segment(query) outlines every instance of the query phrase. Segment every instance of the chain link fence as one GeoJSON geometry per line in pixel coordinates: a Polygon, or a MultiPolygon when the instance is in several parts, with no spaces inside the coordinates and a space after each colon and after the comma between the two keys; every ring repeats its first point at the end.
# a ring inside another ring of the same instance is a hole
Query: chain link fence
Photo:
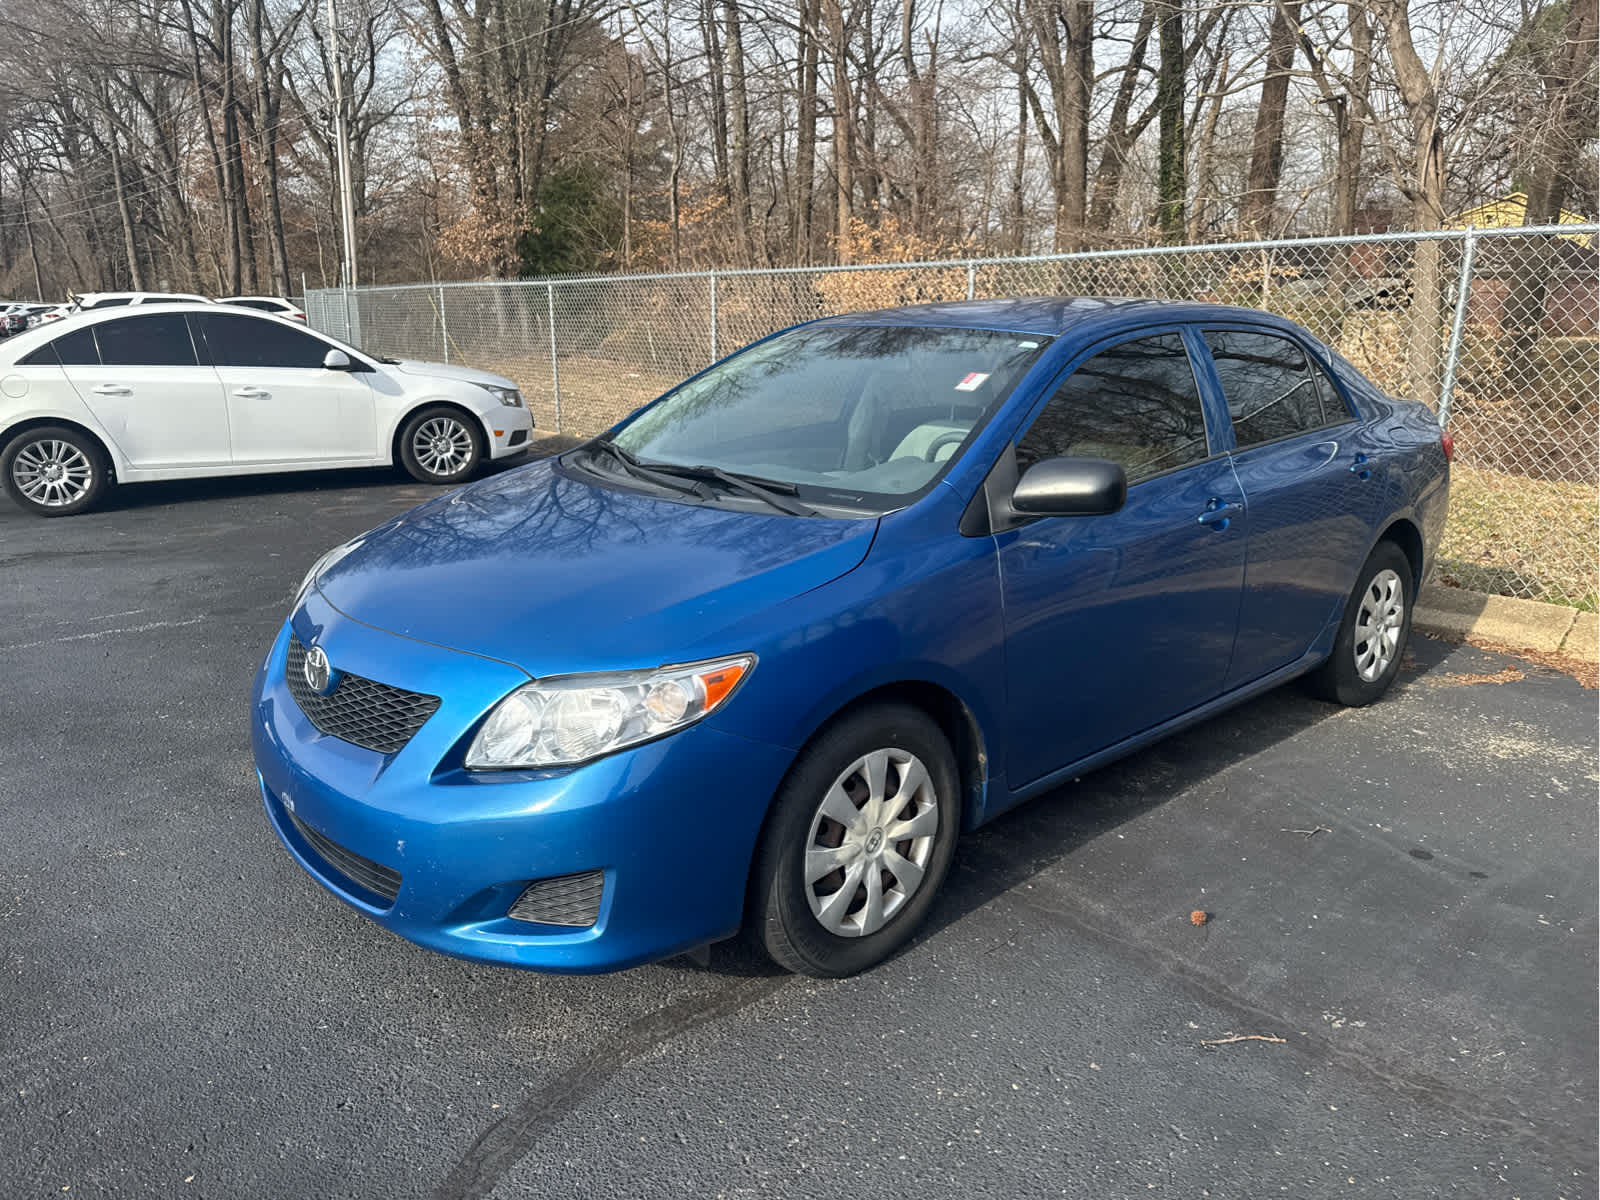
{"type": "Polygon", "coordinates": [[[1594,609],[1597,596],[1597,476],[1600,472],[1600,226],[1503,229],[1156,248],[1022,258],[681,274],[616,276],[310,291],[305,304],[312,325],[376,353],[479,367],[516,380],[540,429],[582,436],[596,434],[718,357],[769,333],[818,316],[915,303],[1037,295],[1113,295],[1217,302],[1263,309],[1295,320],[1344,355],[1392,395],[1422,400],[1438,412],[1456,445],[1451,517],[1439,558],[1439,577],[1461,587],[1594,609]]]}

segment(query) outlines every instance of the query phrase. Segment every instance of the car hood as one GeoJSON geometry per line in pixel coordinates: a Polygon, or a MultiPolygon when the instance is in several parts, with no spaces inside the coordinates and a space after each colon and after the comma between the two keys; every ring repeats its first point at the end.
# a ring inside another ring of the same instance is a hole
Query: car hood
{"type": "Polygon", "coordinates": [[[416,360],[403,360],[389,365],[395,370],[407,375],[447,379],[506,388],[517,388],[517,384],[510,379],[474,368],[416,360]]]}
{"type": "Polygon", "coordinates": [[[496,476],[424,504],[379,527],[319,577],[318,588],[330,603],[349,618],[404,636],[513,663],[532,675],[648,667],[747,647],[714,645],[718,629],[836,579],[863,561],[878,526],[874,519],[798,518],[671,502],[591,484],[567,475],[550,460],[496,476]]]}

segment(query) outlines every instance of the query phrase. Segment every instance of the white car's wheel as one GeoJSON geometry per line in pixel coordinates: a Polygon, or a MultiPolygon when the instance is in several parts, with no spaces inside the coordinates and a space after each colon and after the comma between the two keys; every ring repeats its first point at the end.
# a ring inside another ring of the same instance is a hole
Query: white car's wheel
{"type": "Polygon", "coordinates": [[[41,516],[69,516],[85,511],[96,503],[110,483],[110,470],[103,450],[93,438],[68,427],[47,426],[30,430],[12,439],[0,455],[0,481],[8,495],[25,510],[41,516]]]}
{"type": "Polygon", "coordinates": [[[455,408],[439,405],[423,408],[409,417],[401,431],[399,443],[402,464],[410,475],[420,482],[439,485],[458,484],[470,478],[483,458],[483,435],[472,418],[455,408]]]}

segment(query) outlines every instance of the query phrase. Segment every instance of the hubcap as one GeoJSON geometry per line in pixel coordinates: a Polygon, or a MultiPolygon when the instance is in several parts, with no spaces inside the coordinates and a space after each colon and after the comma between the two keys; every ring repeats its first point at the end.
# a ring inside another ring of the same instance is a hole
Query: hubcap
{"type": "Polygon", "coordinates": [[[1366,682],[1373,682],[1385,672],[1397,654],[1405,616],[1403,583],[1396,571],[1385,569],[1377,574],[1362,593],[1354,631],[1354,656],[1359,677],[1366,682]]]}
{"type": "Polygon", "coordinates": [[[462,472],[470,462],[473,446],[471,434],[461,422],[453,418],[440,416],[431,418],[419,427],[413,437],[412,448],[417,461],[430,474],[448,476],[462,472]]]}
{"type": "Polygon", "coordinates": [[[93,482],[93,465],[83,451],[69,442],[56,439],[44,439],[24,446],[12,462],[12,479],[24,496],[36,503],[49,507],[64,507],[77,501],[87,494],[93,482]]]}
{"type": "Polygon", "coordinates": [[[938,799],[926,766],[914,755],[897,747],[871,751],[845,769],[828,789],[811,823],[805,851],[804,884],[811,911],[826,930],[839,936],[858,937],[875,933],[903,909],[921,886],[939,829],[938,799]]]}

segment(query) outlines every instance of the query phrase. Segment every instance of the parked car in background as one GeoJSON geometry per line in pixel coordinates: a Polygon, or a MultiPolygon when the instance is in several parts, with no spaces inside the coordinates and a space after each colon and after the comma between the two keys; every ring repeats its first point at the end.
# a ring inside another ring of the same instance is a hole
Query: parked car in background
{"type": "Polygon", "coordinates": [[[10,337],[27,329],[29,324],[28,306],[21,304],[10,304],[0,309],[0,337],[10,337]]]}
{"type": "Polygon", "coordinates": [[[206,297],[193,294],[145,292],[130,291],[126,292],[105,292],[83,293],[76,297],[73,308],[78,311],[86,311],[104,308],[132,305],[181,302],[211,303],[206,297]]]}
{"type": "Polygon", "coordinates": [[[1447,512],[1450,443],[1425,405],[1391,399],[1301,327],[1253,310],[1147,301],[1038,298],[934,305],[830,318],[780,333],[723,360],[580,448],[426,503],[334,549],[312,566],[255,680],[250,725],[265,814],[288,851],[324,887],[393,932],[460,958],[553,971],[613,970],[687,951],[744,930],[782,967],[823,977],[864,970],[903,944],[930,910],[961,833],[1090,769],[1301,675],[1342,704],[1371,703],[1393,682],[1447,512]]]}
{"type": "Polygon", "coordinates": [[[29,321],[30,327],[57,321],[73,314],[74,310],[71,305],[56,305],[43,304],[30,306],[29,321]]]}
{"type": "Polygon", "coordinates": [[[91,507],[113,483],[397,463],[426,484],[466,482],[482,462],[526,451],[532,420],[513,381],[469,368],[380,358],[276,316],[207,303],[94,311],[22,333],[0,344],[0,482],[17,504],[42,516],[70,515],[91,507]]]}
{"type": "Polygon", "coordinates": [[[289,301],[278,297],[248,296],[240,296],[218,299],[218,303],[251,308],[283,317],[303,322],[307,320],[305,312],[289,301]]]}

